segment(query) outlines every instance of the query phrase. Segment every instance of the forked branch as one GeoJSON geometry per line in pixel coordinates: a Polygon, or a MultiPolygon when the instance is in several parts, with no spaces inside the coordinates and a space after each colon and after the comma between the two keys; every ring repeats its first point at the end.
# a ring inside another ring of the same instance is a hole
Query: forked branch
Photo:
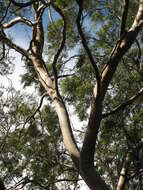
{"type": "Polygon", "coordinates": [[[109,60],[106,67],[104,69],[102,73],[101,83],[102,99],[104,99],[107,89],[113,76],[120,61],[124,55],[129,49],[136,39],[137,36],[141,29],[143,22],[143,0],[140,0],[139,7],[136,16],[132,25],[128,31],[123,35],[114,51],[113,50],[112,56],[109,60]]]}

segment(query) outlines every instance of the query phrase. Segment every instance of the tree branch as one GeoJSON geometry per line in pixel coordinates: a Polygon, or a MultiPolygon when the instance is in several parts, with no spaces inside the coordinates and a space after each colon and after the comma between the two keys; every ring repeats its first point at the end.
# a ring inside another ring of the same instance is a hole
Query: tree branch
{"type": "Polygon", "coordinates": [[[131,160],[132,152],[128,152],[127,154],[124,162],[123,165],[120,175],[119,182],[118,180],[117,190],[123,190],[125,185],[127,175],[129,166],[130,166],[131,160]]]}
{"type": "Polygon", "coordinates": [[[9,7],[10,7],[11,3],[11,1],[10,1],[7,6],[4,16],[2,17],[0,21],[0,25],[1,25],[7,15],[9,7]]]}
{"type": "Polygon", "coordinates": [[[139,0],[139,8],[133,23],[130,29],[128,30],[131,31],[133,31],[131,32],[136,31],[138,33],[140,30],[143,24],[143,0],[139,0]]]}
{"type": "Polygon", "coordinates": [[[55,184],[61,182],[76,182],[81,180],[83,179],[69,179],[65,178],[63,179],[58,179],[52,182],[50,182],[46,187],[45,185],[45,189],[49,189],[50,185],[55,184]]]}
{"type": "Polygon", "coordinates": [[[138,50],[138,59],[140,62],[141,56],[141,48],[138,40],[137,39],[135,40],[138,50]]]}
{"type": "Polygon", "coordinates": [[[54,27],[55,28],[55,32],[59,32],[53,20],[50,7],[49,5],[48,10],[48,14],[50,22],[54,27]]]}
{"type": "Polygon", "coordinates": [[[65,60],[63,64],[65,65],[67,63],[73,59],[75,59],[81,56],[79,55],[81,54],[76,54],[78,55],[74,55],[70,57],[66,60],[65,60]]]}
{"type": "Polygon", "coordinates": [[[23,125],[21,131],[20,129],[19,138],[20,139],[23,131],[27,123],[33,118],[34,118],[34,117],[39,110],[40,112],[40,109],[42,105],[43,101],[45,97],[46,95],[47,97],[47,93],[44,93],[41,98],[40,101],[39,105],[36,110],[32,113],[33,114],[26,118],[26,119],[25,123],[23,125]]]}
{"type": "MultiPolygon", "coordinates": [[[[131,28],[118,42],[115,49],[114,50],[111,57],[108,62],[102,73],[100,92],[100,98],[98,99],[94,99],[92,104],[91,106],[91,110],[88,124],[83,144],[81,151],[80,161],[81,175],[87,184],[92,190],[93,186],[96,189],[109,189],[106,183],[105,182],[99,175],[96,171],[94,167],[94,158],[95,148],[98,132],[102,118],[102,106],[107,89],[110,83],[118,65],[120,61],[123,56],[129,49],[135,40],[141,28],[140,21],[142,19],[143,15],[143,0],[141,0],[139,6],[135,20],[131,28]],[[139,19],[137,23],[136,19],[139,19]]],[[[83,0],[78,0],[79,6],[83,5],[82,4],[83,0]]],[[[80,17],[82,11],[81,7],[80,8],[80,17]]],[[[81,23],[78,20],[79,24],[81,23]]]]}
{"type": "Polygon", "coordinates": [[[18,7],[23,8],[30,6],[34,3],[40,1],[42,0],[32,0],[25,3],[21,3],[17,2],[14,0],[10,0],[14,5],[18,7]]]}
{"type": "MultiPolygon", "coordinates": [[[[35,15],[35,23],[37,23],[33,26],[32,35],[32,41],[31,39],[29,50],[31,50],[32,54],[36,57],[42,58],[43,49],[44,45],[44,32],[43,25],[42,16],[46,7],[45,5],[43,6],[38,7],[37,5],[36,7],[34,3],[33,6],[33,7],[35,15]]],[[[44,66],[46,69],[45,65],[44,66]]]]}
{"type": "Polygon", "coordinates": [[[135,59],[134,61],[137,67],[137,70],[140,71],[141,69],[141,48],[138,40],[136,39],[135,41],[138,49],[138,53],[136,61],[135,59]]]}
{"type": "Polygon", "coordinates": [[[13,40],[8,39],[6,35],[3,31],[2,29],[0,32],[0,41],[2,41],[2,43],[7,45],[9,47],[15,50],[24,56],[29,59],[29,55],[27,51],[13,42],[11,41],[13,40]]]}
{"type": "Polygon", "coordinates": [[[77,18],[77,25],[78,31],[82,41],[83,46],[85,49],[89,59],[94,69],[96,77],[97,83],[97,97],[99,97],[100,91],[100,76],[98,68],[95,61],[94,60],[93,56],[87,44],[88,44],[86,40],[85,36],[82,30],[81,23],[80,23],[83,10],[83,0],[76,0],[79,6],[79,10],[77,18]]]}
{"type": "Polygon", "coordinates": [[[135,41],[138,34],[141,29],[143,21],[143,0],[140,0],[139,7],[135,18],[133,23],[131,27],[122,37],[118,42],[108,62],[102,73],[101,83],[102,99],[104,99],[108,86],[113,76],[120,61],[124,55],[129,49],[133,43],[135,41]]]}
{"type": "MultiPolygon", "coordinates": [[[[134,152],[141,149],[143,145],[143,140],[140,141],[140,142],[136,144],[137,145],[133,147],[127,154],[125,160],[123,164],[123,166],[121,170],[120,176],[117,187],[117,190],[123,190],[127,179],[128,170],[132,160],[133,160],[133,158],[134,152]]],[[[129,177],[128,181],[130,179],[129,177]]]]}
{"type": "Polygon", "coordinates": [[[57,79],[64,78],[70,77],[75,75],[75,73],[71,73],[71,74],[60,75],[56,78],[59,78],[57,79]]]}
{"type": "Polygon", "coordinates": [[[123,12],[121,20],[120,33],[120,38],[126,31],[126,24],[128,12],[129,4],[129,0],[124,0],[124,4],[125,3],[123,12]]]}
{"type": "Polygon", "coordinates": [[[35,111],[33,112],[31,116],[27,118],[24,124],[24,126],[35,116],[38,111],[40,111],[40,109],[42,105],[44,99],[47,95],[47,93],[44,93],[41,98],[40,101],[39,105],[35,111]]]}
{"type": "Polygon", "coordinates": [[[2,56],[0,57],[0,61],[2,61],[5,57],[5,44],[3,42],[2,47],[2,56]]]}
{"type": "Polygon", "coordinates": [[[57,52],[54,57],[52,65],[54,73],[55,87],[57,92],[58,92],[58,88],[57,79],[58,76],[56,75],[58,75],[56,65],[59,57],[64,47],[66,39],[66,20],[64,15],[62,11],[59,7],[56,6],[52,3],[53,8],[57,11],[62,18],[63,20],[63,28],[62,35],[62,39],[59,49],[58,48],[57,52]]]}
{"type": "Polygon", "coordinates": [[[121,104],[112,110],[111,112],[102,114],[102,118],[105,118],[109,116],[110,115],[114,114],[119,111],[125,109],[127,106],[132,104],[133,102],[137,100],[137,98],[139,98],[142,94],[143,96],[143,87],[141,90],[136,93],[136,95],[135,95],[130,98],[125,102],[121,104]]]}
{"type": "Polygon", "coordinates": [[[13,26],[18,23],[23,23],[31,27],[32,26],[35,24],[33,23],[29,20],[25,19],[27,18],[20,17],[16,17],[18,18],[15,18],[8,23],[5,23],[0,26],[4,29],[7,29],[13,26]]]}

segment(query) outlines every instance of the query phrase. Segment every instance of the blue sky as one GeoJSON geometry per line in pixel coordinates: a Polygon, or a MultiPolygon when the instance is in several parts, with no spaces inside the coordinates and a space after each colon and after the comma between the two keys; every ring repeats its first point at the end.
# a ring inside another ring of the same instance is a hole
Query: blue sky
{"type": "MultiPolygon", "coordinates": [[[[17,24],[11,28],[6,30],[7,33],[10,34],[10,35],[17,44],[20,45],[25,48],[28,48],[29,43],[29,39],[30,40],[32,36],[32,32],[31,28],[23,24],[17,23],[19,24],[17,24]]],[[[44,13],[43,20],[44,29],[46,32],[49,22],[48,10],[46,9],[44,13]]],[[[51,8],[51,13],[54,21],[59,18],[59,15],[52,9],[51,8]]],[[[29,17],[32,17],[32,15],[26,15],[27,19],[29,17]]]]}
{"type": "MultiPolygon", "coordinates": [[[[7,29],[5,30],[8,36],[9,35],[10,35],[15,43],[23,48],[28,49],[30,40],[31,40],[32,35],[32,31],[31,28],[23,24],[17,23],[19,24],[17,24],[9,29],[7,29]]],[[[12,79],[14,87],[20,90],[22,90],[22,86],[20,82],[21,79],[20,76],[22,74],[25,72],[24,65],[24,64],[21,59],[21,55],[13,50],[12,51],[11,49],[10,54],[15,57],[14,61],[15,69],[13,74],[12,75],[8,75],[9,78],[12,79]]],[[[46,9],[44,13],[43,19],[44,27],[45,32],[48,26],[49,22],[48,10],[46,9]]],[[[6,77],[4,77],[0,76],[0,79],[4,85],[8,86],[9,82],[6,77]]],[[[53,17],[53,20],[55,20],[60,16],[52,9],[51,8],[51,13],[53,17]]],[[[26,15],[27,19],[28,17],[28,15],[26,15]]],[[[29,15],[30,18],[32,16],[30,15],[29,15]]]]}

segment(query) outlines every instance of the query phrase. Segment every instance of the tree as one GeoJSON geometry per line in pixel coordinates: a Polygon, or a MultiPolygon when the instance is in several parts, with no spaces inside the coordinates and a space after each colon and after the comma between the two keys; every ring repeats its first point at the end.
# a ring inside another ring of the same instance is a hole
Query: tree
{"type": "MultiPolygon", "coordinates": [[[[141,177],[142,169],[142,163],[139,163],[142,153],[141,149],[143,142],[140,134],[142,130],[142,121],[140,117],[142,114],[142,103],[139,99],[143,94],[142,85],[141,51],[142,51],[141,41],[143,9],[143,0],[131,2],[129,0],[121,1],[85,1],[81,0],[71,1],[40,1],[34,0],[21,3],[17,1],[11,0],[10,2],[15,9],[14,18],[8,22],[2,22],[1,25],[0,39],[1,43],[18,52],[24,57],[29,72],[31,67],[33,72],[27,74],[32,82],[37,78],[41,85],[43,90],[46,91],[50,98],[57,114],[65,146],[77,170],[90,189],[103,190],[117,187],[118,190],[125,189],[127,184],[130,185],[129,181],[133,179],[137,176],[139,180],[138,187],[142,188],[142,181],[141,177]],[[79,150],[75,139],[73,133],[69,116],[66,105],[66,101],[73,103],[78,114],[81,119],[87,118],[87,115],[83,113],[90,106],[90,111],[87,125],[81,150],[79,150]],[[32,32],[32,37],[29,43],[29,47],[27,50],[13,42],[6,34],[5,30],[19,23],[22,23],[30,27],[32,32]],[[48,34],[47,47],[43,47],[45,41],[44,34],[44,12],[48,7],[50,22],[47,33],[48,34]],[[112,168],[117,165],[117,171],[121,170],[115,178],[115,173],[110,171],[109,164],[114,157],[112,168]],[[68,61],[74,58],[78,58],[74,65],[67,66],[68,61]],[[52,19],[50,12],[51,6],[54,13],[58,15],[56,20],[52,19]],[[129,105],[133,104],[138,98],[137,106],[133,111],[129,105]],[[43,57],[46,48],[48,49],[47,61],[43,57]],[[69,52],[74,49],[75,55],[70,56],[69,52]],[[34,18],[27,14],[26,11],[31,11],[34,18]],[[92,31],[88,31],[88,24],[91,24],[92,31]],[[120,138],[124,139],[120,148],[120,138]],[[110,146],[114,154],[110,155],[110,146]],[[132,81],[132,86],[129,90],[129,85],[132,81]],[[34,10],[27,9],[32,6],[34,10]],[[117,106],[112,110],[110,107],[117,106]],[[101,147],[101,143],[106,146],[101,147]],[[19,17],[15,17],[15,15],[19,15],[19,17]],[[67,97],[63,97],[66,93],[67,97]],[[116,117],[112,115],[116,113],[116,117]],[[120,150],[124,151],[120,154],[120,150]],[[102,158],[104,154],[106,158],[102,158]],[[123,166],[121,162],[120,158],[123,162],[123,166]],[[94,165],[96,160],[96,168],[94,165]],[[134,78],[131,77],[134,73],[134,78]],[[116,146],[116,151],[113,150],[116,146]],[[103,164],[99,163],[103,161],[103,164]]],[[[136,184],[134,180],[132,185],[136,184]]]]}

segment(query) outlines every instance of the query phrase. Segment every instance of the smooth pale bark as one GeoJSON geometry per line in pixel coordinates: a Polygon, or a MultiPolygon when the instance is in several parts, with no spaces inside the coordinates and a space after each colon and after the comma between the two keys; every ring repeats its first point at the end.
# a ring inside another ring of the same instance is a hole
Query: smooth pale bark
{"type": "MultiPolygon", "coordinates": [[[[39,21],[39,22],[35,28],[33,28],[33,39],[31,45],[32,45],[31,50],[32,48],[32,54],[30,57],[30,59],[38,75],[39,80],[49,95],[51,99],[52,99],[55,106],[55,109],[57,113],[59,120],[61,130],[64,142],[67,149],[67,150],[71,156],[72,159],[78,170],[79,166],[79,158],[80,154],[73,135],[70,123],[69,116],[66,109],[65,105],[56,88],[54,84],[54,83],[49,76],[44,62],[42,58],[42,54],[44,39],[43,26],[42,21],[42,17],[39,21]]],[[[36,12],[38,8],[35,5],[35,9],[34,7],[36,14],[35,16],[37,20],[39,14],[36,12]]]]}
{"type": "Polygon", "coordinates": [[[79,160],[80,154],[74,138],[72,131],[68,114],[65,106],[63,101],[59,95],[57,95],[57,93],[54,87],[54,85],[48,74],[46,70],[41,67],[41,61],[43,60],[40,60],[34,56],[32,56],[31,59],[36,71],[38,74],[38,76],[39,80],[49,95],[53,101],[55,106],[55,109],[57,113],[59,120],[61,130],[64,142],[67,149],[73,161],[77,168],[79,168],[79,160]]]}
{"type": "Polygon", "coordinates": [[[55,108],[58,116],[61,129],[61,130],[63,137],[64,143],[66,147],[66,148],[71,156],[72,159],[75,164],[76,167],[79,171],[79,163],[80,153],[76,144],[72,131],[70,123],[68,114],[65,106],[62,100],[55,99],[54,102],[55,108]]]}
{"type": "Polygon", "coordinates": [[[123,190],[125,185],[127,175],[128,169],[130,165],[131,161],[131,152],[129,152],[126,157],[125,160],[125,161],[122,168],[120,175],[119,181],[118,182],[117,189],[115,190],[123,190]]]}
{"type": "MultiPolygon", "coordinates": [[[[117,185],[117,189],[115,190],[124,190],[125,185],[127,177],[128,172],[132,159],[132,157],[134,157],[136,153],[140,151],[143,146],[143,140],[142,138],[140,142],[139,142],[134,146],[132,148],[127,154],[124,161],[123,166],[121,170],[120,177],[117,185]]],[[[136,176],[135,174],[134,178],[136,176]]],[[[138,171],[137,172],[138,174],[138,171]]]]}

